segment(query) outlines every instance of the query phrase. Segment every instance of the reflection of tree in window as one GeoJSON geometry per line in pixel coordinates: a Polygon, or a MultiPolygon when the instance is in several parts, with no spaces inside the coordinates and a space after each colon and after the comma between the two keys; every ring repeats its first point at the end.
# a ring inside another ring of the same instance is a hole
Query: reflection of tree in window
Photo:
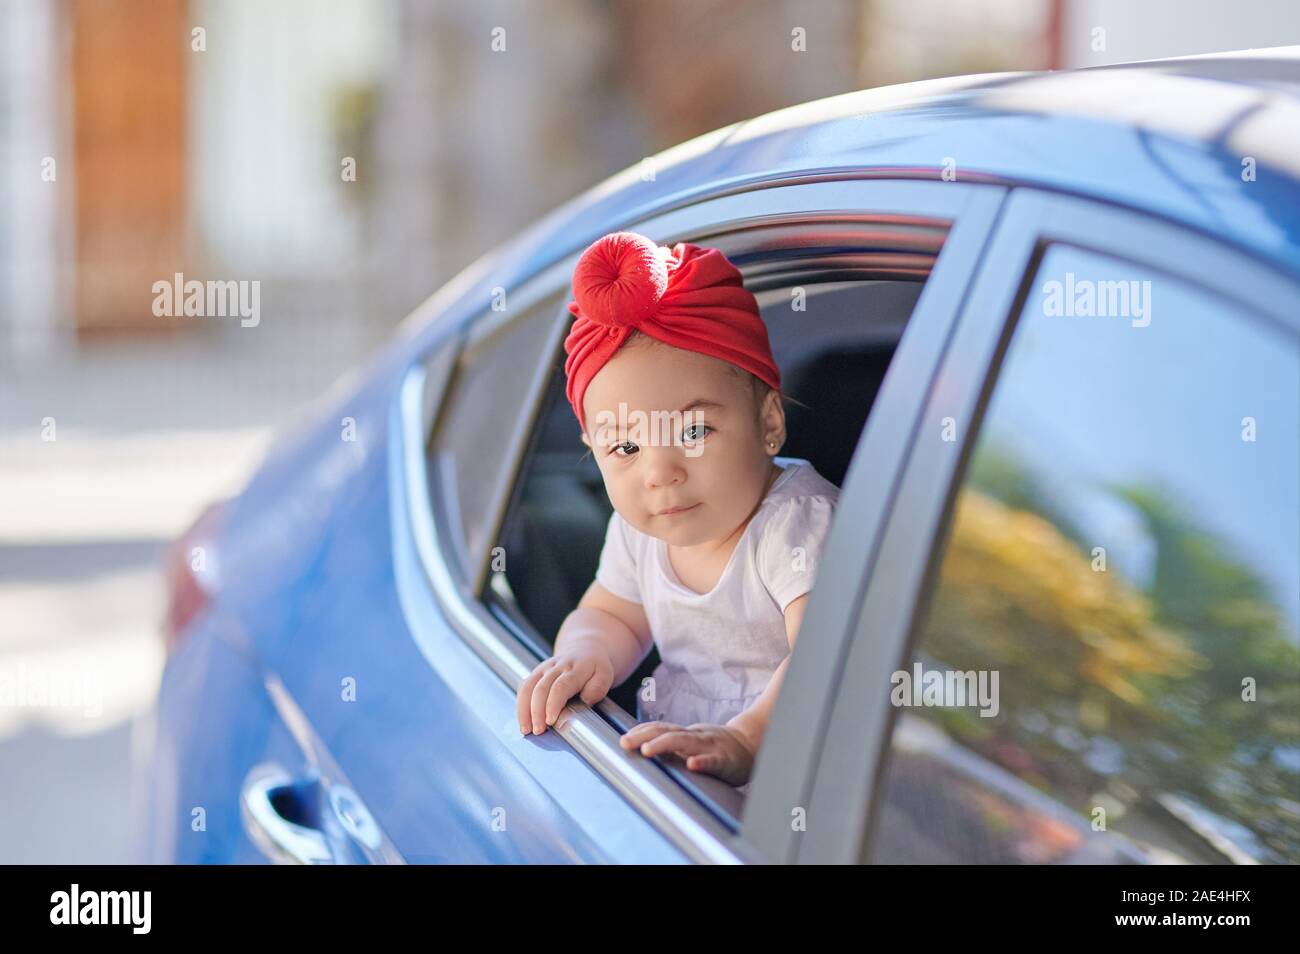
{"type": "Polygon", "coordinates": [[[1284,613],[1268,595],[1268,587],[1216,537],[1204,531],[1157,487],[1110,488],[1138,509],[1157,544],[1153,584],[1141,591],[1112,568],[1095,572],[1090,546],[1051,501],[1051,494],[1007,451],[982,446],[973,463],[971,479],[956,502],[951,535],[921,649],[954,669],[1000,669],[1001,713],[985,719],[974,709],[927,710],[954,738],[1084,815],[1106,804],[1112,830],[1142,832],[1180,827],[1170,816],[1176,806],[1203,831],[1232,834],[1235,845],[1262,861],[1296,861],[1300,853],[1300,772],[1296,760],[1300,703],[1300,650],[1288,640],[1284,613]],[[1256,679],[1257,702],[1242,701],[1242,679],[1256,679]]]}

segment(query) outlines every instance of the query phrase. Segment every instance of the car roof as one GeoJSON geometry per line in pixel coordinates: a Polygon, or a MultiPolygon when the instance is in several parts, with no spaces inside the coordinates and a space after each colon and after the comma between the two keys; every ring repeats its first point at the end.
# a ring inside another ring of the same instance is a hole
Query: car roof
{"type": "Polygon", "coordinates": [[[1158,60],[1074,70],[947,77],[847,93],[776,111],[712,131],[627,168],[571,200],[462,273],[459,288],[514,284],[580,250],[603,234],[712,195],[786,182],[848,177],[937,179],[948,162],[959,180],[1034,187],[1113,203],[1174,221],[1236,245],[1294,275],[1300,273],[1300,46],[1158,60]]]}

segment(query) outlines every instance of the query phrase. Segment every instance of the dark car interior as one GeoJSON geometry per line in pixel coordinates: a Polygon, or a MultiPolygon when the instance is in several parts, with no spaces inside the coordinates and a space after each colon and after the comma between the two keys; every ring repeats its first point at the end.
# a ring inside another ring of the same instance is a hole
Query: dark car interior
{"type": "MultiPolygon", "coordinates": [[[[841,486],[868,413],[922,285],[916,280],[873,280],[809,286],[805,311],[792,310],[788,285],[757,293],[787,394],[800,403],[787,402],[787,439],[780,456],[808,459],[827,480],[841,486]]],[[[562,362],[557,362],[532,448],[498,542],[510,556],[505,570],[492,576],[490,589],[508,608],[525,618],[544,645],[533,647],[547,653],[566,615],[573,609],[594,578],[611,509],[596,462],[580,439],[579,427],[566,400],[562,362]]],[[[635,713],[635,690],[659,661],[654,648],[635,674],[609,694],[626,712],[635,713]]]]}

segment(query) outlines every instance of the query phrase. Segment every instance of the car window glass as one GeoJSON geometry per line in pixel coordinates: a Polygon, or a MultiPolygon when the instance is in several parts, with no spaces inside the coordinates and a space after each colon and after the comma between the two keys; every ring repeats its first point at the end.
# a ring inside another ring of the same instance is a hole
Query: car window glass
{"type": "Polygon", "coordinates": [[[525,412],[530,388],[545,360],[546,347],[560,320],[561,297],[555,296],[536,304],[514,320],[503,320],[503,314],[489,311],[458,358],[430,443],[430,469],[435,492],[445,495],[450,517],[460,526],[449,542],[468,578],[473,579],[475,566],[486,557],[492,510],[504,492],[512,465],[511,440],[525,412]]]}
{"type": "Polygon", "coordinates": [[[1300,859],[1300,347],[1297,335],[1196,284],[1107,256],[1058,245],[1049,249],[1030,287],[959,491],[931,601],[906,670],[894,674],[892,702],[900,707],[868,854],[870,861],[983,863],[1154,861],[1297,863],[1300,859]]]}

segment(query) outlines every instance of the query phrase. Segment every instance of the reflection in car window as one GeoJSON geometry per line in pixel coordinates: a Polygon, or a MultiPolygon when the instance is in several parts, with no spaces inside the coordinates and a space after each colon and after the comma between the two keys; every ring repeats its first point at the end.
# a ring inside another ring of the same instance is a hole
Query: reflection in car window
{"type": "Polygon", "coordinates": [[[869,854],[871,861],[1060,862],[1124,860],[1132,847],[1150,861],[1300,863],[1300,342],[1295,334],[1193,284],[1108,257],[1055,246],[1035,277],[997,383],[955,509],[927,619],[919,635],[910,674],[978,672],[998,675],[993,705],[927,704],[912,693],[896,727],[869,854]]]}
{"type": "MultiPolygon", "coordinates": [[[[454,541],[466,575],[473,579],[473,568],[485,555],[492,507],[503,490],[510,466],[510,439],[523,413],[528,391],[543,360],[548,336],[553,334],[560,319],[561,298],[556,296],[537,304],[520,317],[475,338],[458,357],[442,413],[431,441],[431,470],[440,492],[453,502],[453,517],[460,520],[461,530],[454,541]]],[[[501,313],[490,313],[479,321],[484,324],[503,319],[501,313]]]]}

